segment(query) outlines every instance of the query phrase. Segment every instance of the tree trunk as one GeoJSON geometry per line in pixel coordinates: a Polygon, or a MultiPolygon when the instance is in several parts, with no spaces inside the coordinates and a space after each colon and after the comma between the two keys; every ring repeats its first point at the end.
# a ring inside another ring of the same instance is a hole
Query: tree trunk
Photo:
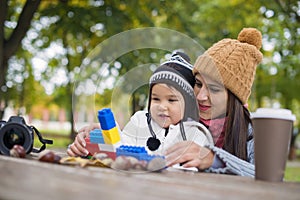
{"type": "Polygon", "coordinates": [[[74,122],[73,109],[72,103],[73,99],[72,97],[73,97],[72,93],[73,89],[72,91],[72,85],[69,80],[69,83],[67,85],[67,94],[69,98],[68,97],[69,105],[70,105],[69,108],[69,118],[71,126],[70,133],[70,137],[71,141],[74,141],[75,138],[77,133],[75,130],[74,122]]]}
{"type": "Polygon", "coordinates": [[[40,4],[41,0],[27,0],[25,4],[19,17],[17,25],[8,39],[5,38],[4,29],[4,24],[6,20],[7,16],[8,8],[8,0],[2,0],[0,6],[0,119],[3,119],[4,112],[6,105],[7,97],[5,97],[5,93],[7,89],[6,86],[6,76],[8,68],[7,64],[10,57],[13,56],[18,49],[20,45],[22,40],[25,36],[27,32],[30,27],[32,19],[34,15],[40,4]]]}
{"type": "Polygon", "coordinates": [[[2,86],[4,86],[6,81],[5,80],[7,68],[7,65],[5,65],[4,54],[4,44],[5,40],[4,36],[4,24],[6,17],[7,10],[8,6],[7,7],[7,2],[1,1],[0,10],[0,120],[3,118],[6,105],[4,97],[5,88],[2,86]]]}
{"type": "MultiPolygon", "coordinates": [[[[74,118],[73,113],[72,106],[71,107],[69,114],[70,113],[69,119],[70,117],[71,128],[70,133],[71,131],[70,135],[71,141],[74,141],[75,138],[77,133],[75,130],[74,125],[74,118]]],[[[71,105],[72,105],[72,95],[70,95],[70,99],[71,105]]]]}
{"type": "MultiPolygon", "coordinates": [[[[70,137],[71,141],[74,141],[75,138],[77,133],[75,130],[74,125],[73,107],[72,104],[73,99],[71,78],[68,75],[68,83],[66,87],[66,94],[68,98],[69,104],[68,102],[67,107],[69,110],[69,118],[71,126],[70,133],[70,137]]],[[[71,64],[71,57],[69,52],[68,49],[69,46],[68,41],[66,37],[68,33],[67,29],[66,31],[65,29],[62,39],[64,49],[66,49],[67,50],[66,57],[68,61],[66,68],[69,74],[72,70],[72,65],[75,65],[73,64],[75,63],[71,64]]],[[[66,1],[62,3],[67,3],[67,1],[66,1]]]]}

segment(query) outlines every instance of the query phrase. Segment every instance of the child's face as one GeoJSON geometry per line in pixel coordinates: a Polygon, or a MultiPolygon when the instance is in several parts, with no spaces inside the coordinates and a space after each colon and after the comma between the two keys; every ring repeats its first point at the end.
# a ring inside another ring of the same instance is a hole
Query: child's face
{"type": "Polygon", "coordinates": [[[184,99],[180,92],[178,92],[175,88],[167,86],[166,84],[155,84],[152,88],[152,90],[150,108],[151,115],[154,121],[164,128],[168,128],[171,124],[175,125],[176,124],[183,118],[184,114],[184,107],[185,109],[184,99]]]}

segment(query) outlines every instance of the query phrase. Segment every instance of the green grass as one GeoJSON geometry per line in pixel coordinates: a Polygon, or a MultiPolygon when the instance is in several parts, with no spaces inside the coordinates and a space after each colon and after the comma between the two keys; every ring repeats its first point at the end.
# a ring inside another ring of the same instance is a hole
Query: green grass
{"type": "Polygon", "coordinates": [[[39,131],[43,136],[43,134],[47,134],[48,136],[48,134],[61,135],[68,136],[70,134],[70,130],[58,130],[52,129],[54,130],[50,129],[45,130],[47,129],[39,129],[39,131]]]}
{"type": "MultiPolygon", "coordinates": [[[[285,172],[284,180],[286,181],[299,182],[300,182],[300,155],[300,149],[297,149],[296,154],[296,159],[290,162],[294,163],[297,165],[291,166],[287,165],[285,172]],[[297,164],[295,163],[299,163],[299,164],[297,164]]],[[[298,140],[300,137],[297,137],[298,140]]]]}
{"type": "Polygon", "coordinates": [[[284,180],[287,181],[296,182],[300,182],[300,167],[287,167],[285,171],[285,173],[284,180]]]}
{"type": "MultiPolygon", "coordinates": [[[[67,148],[67,147],[71,142],[71,140],[69,138],[65,137],[51,137],[51,135],[47,135],[47,137],[43,137],[44,139],[48,139],[53,140],[53,144],[47,144],[47,149],[54,148],[67,148]]],[[[41,147],[42,144],[36,136],[34,139],[34,147],[38,148],[41,147]]]]}
{"type": "MultiPolygon", "coordinates": [[[[39,131],[44,139],[48,139],[53,140],[53,144],[47,144],[47,149],[54,149],[59,148],[57,149],[67,148],[67,147],[71,142],[71,140],[69,138],[70,131],[66,130],[44,129],[39,129],[39,131]]],[[[35,133],[34,142],[34,147],[38,148],[42,145],[35,133]]]]}

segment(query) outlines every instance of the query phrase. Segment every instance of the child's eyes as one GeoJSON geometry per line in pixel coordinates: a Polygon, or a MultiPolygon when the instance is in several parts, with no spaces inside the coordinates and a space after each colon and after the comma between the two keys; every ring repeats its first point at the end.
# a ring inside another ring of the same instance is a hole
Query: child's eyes
{"type": "Polygon", "coordinates": [[[179,100],[177,99],[169,99],[169,102],[177,102],[179,100]]]}
{"type": "MultiPolygon", "coordinates": [[[[175,98],[166,99],[170,102],[176,102],[179,100],[176,98],[175,98]]],[[[162,99],[155,97],[151,98],[152,101],[159,101],[162,99]]]]}
{"type": "Polygon", "coordinates": [[[155,101],[159,101],[160,99],[156,97],[152,97],[151,101],[152,100],[155,101]]]}

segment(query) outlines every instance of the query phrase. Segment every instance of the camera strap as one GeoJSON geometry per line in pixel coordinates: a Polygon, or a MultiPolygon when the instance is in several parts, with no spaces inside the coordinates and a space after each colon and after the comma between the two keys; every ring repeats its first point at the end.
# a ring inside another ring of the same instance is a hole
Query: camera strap
{"type": "Polygon", "coordinates": [[[53,140],[44,139],[41,134],[34,126],[30,126],[34,131],[37,135],[40,142],[43,144],[40,148],[41,149],[36,149],[34,148],[33,147],[32,152],[37,153],[41,152],[41,151],[45,150],[46,146],[46,144],[53,144],[53,140]]]}

